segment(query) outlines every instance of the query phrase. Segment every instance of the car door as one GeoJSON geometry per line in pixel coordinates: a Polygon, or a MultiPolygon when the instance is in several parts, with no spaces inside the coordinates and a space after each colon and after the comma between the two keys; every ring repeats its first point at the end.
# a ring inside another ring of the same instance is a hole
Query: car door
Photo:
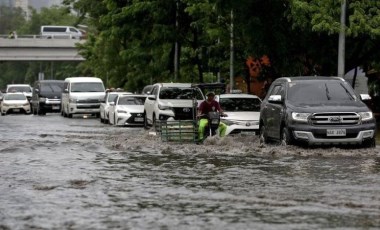
{"type": "Polygon", "coordinates": [[[155,85],[152,90],[152,91],[151,95],[148,95],[146,99],[144,104],[144,108],[146,115],[147,122],[148,121],[151,125],[153,122],[153,114],[156,101],[158,94],[158,85],[155,85]]]}
{"type": "Polygon", "coordinates": [[[109,109],[108,107],[109,113],[108,112],[109,116],[110,117],[108,117],[110,125],[111,124],[115,124],[115,121],[114,116],[116,108],[116,104],[118,100],[118,97],[120,96],[116,96],[114,100],[110,103],[109,104],[109,109]]]}
{"type": "Polygon", "coordinates": [[[268,100],[266,106],[266,121],[267,135],[272,138],[276,138],[276,139],[280,138],[280,134],[281,124],[283,113],[283,104],[285,93],[285,89],[283,84],[279,84],[275,85],[268,98],[268,100]],[[281,101],[272,101],[270,100],[271,96],[281,96],[281,101]]]}

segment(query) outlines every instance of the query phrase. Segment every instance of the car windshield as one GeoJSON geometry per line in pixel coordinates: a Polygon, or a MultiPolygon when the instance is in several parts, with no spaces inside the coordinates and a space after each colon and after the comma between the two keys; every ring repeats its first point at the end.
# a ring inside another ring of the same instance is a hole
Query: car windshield
{"type": "Polygon", "coordinates": [[[295,82],[289,83],[289,88],[287,97],[289,101],[301,103],[309,103],[315,101],[321,102],[336,101],[346,101],[355,100],[356,96],[347,83],[339,81],[334,82],[330,81],[311,81],[307,82],[295,82]]]}
{"type": "Polygon", "coordinates": [[[26,99],[25,95],[21,94],[5,94],[4,99],[7,100],[26,100],[26,99]]]}
{"type": "Polygon", "coordinates": [[[63,82],[61,83],[42,83],[40,88],[41,92],[62,92],[63,88],[63,82]]]}
{"type": "Polygon", "coordinates": [[[120,105],[144,105],[145,99],[147,98],[143,97],[133,97],[127,96],[129,97],[120,97],[118,103],[120,105]]]}
{"type": "Polygon", "coordinates": [[[260,107],[261,101],[257,98],[220,98],[219,102],[222,109],[227,112],[249,111],[253,111],[255,112],[260,111],[260,107]]]}
{"type": "Polygon", "coordinates": [[[92,82],[82,82],[80,83],[72,83],[71,88],[71,92],[103,92],[105,91],[104,87],[102,83],[92,82]]]}
{"type": "Polygon", "coordinates": [[[31,87],[27,86],[12,86],[10,87],[9,87],[7,91],[10,92],[31,92],[31,87]]]}
{"type": "Polygon", "coordinates": [[[195,95],[195,98],[199,100],[203,100],[202,94],[201,93],[199,89],[193,88],[186,88],[168,87],[164,87],[162,88],[161,88],[159,96],[160,99],[192,99],[195,95]]]}
{"type": "Polygon", "coordinates": [[[110,102],[114,101],[114,99],[119,95],[117,94],[110,94],[108,97],[108,102],[110,102]]]}

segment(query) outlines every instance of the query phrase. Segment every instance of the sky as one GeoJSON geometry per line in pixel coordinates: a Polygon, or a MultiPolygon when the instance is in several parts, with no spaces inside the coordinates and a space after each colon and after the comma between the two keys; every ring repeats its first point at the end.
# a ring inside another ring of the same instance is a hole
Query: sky
{"type": "Polygon", "coordinates": [[[29,5],[38,10],[42,7],[51,7],[53,5],[60,5],[62,1],[63,0],[29,0],[29,5]]]}

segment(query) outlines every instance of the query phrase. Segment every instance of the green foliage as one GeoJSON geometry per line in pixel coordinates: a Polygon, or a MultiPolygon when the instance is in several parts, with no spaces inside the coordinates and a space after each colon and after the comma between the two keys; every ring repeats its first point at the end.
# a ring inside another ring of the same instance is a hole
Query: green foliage
{"type": "MultiPolygon", "coordinates": [[[[267,54],[271,63],[269,74],[275,77],[282,76],[318,74],[323,75],[336,75],[338,36],[340,29],[341,0],[228,0],[92,0],[64,0],[65,7],[57,7],[32,13],[31,20],[20,22],[17,30],[26,33],[38,33],[42,24],[88,25],[89,36],[86,43],[79,46],[80,52],[87,60],[76,67],[76,63],[54,64],[55,74],[60,78],[70,74],[81,75],[94,75],[102,78],[108,87],[122,87],[130,91],[138,91],[148,84],[167,81],[190,82],[203,82],[215,80],[219,70],[224,81],[229,80],[230,62],[230,31],[233,23],[234,47],[234,74],[245,76],[247,72],[245,64],[247,56],[260,57],[267,54]],[[177,44],[179,57],[179,74],[176,80],[174,74],[175,43],[177,44]],[[74,10],[77,16],[70,14],[74,10]]],[[[380,1],[363,0],[361,1],[347,1],[346,50],[346,70],[361,65],[365,70],[380,65],[380,54],[372,51],[380,49],[380,1]]],[[[39,64],[35,63],[29,69],[26,80],[33,77],[40,69],[39,64]]]]}

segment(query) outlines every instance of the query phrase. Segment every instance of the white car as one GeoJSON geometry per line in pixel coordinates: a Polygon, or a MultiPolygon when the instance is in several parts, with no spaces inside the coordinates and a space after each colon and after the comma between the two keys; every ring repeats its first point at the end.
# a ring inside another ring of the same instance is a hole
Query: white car
{"type": "Polygon", "coordinates": [[[150,125],[155,127],[157,121],[163,121],[169,118],[176,120],[192,120],[196,114],[196,108],[204,99],[204,95],[198,87],[194,87],[189,83],[158,83],[154,84],[150,95],[148,95],[144,105],[144,112],[145,122],[144,127],[148,129],[150,125]]]}
{"type": "Polygon", "coordinates": [[[3,95],[3,99],[1,102],[1,115],[5,115],[11,113],[22,113],[29,114],[31,113],[31,109],[30,104],[26,96],[22,93],[8,93],[3,95]]]}
{"type": "Polygon", "coordinates": [[[114,102],[114,100],[118,95],[127,94],[133,94],[129,92],[107,92],[104,100],[100,105],[100,122],[103,123],[107,124],[109,121],[109,113],[110,103],[113,102],[114,102]]]}
{"type": "Polygon", "coordinates": [[[142,126],[144,123],[144,103],[147,95],[124,94],[120,94],[122,95],[117,95],[113,102],[110,103],[109,110],[109,124],[117,126],[142,126]]]}
{"type": "Polygon", "coordinates": [[[244,134],[253,135],[258,134],[259,129],[260,111],[261,99],[255,95],[245,94],[222,94],[218,96],[219,102],[227,117],[222,117],[220,120],[228,126],[227,128],[226,135],[239,133],[244,134]]]}
{"type": "Polygon", "coordinates": [[[32,97],[32,87],[28,84],[8,84],[6,89],[6,93],[14,93],[19,92],[23,93],[27,98],[29,102],[30,101],[32,97]]]}

